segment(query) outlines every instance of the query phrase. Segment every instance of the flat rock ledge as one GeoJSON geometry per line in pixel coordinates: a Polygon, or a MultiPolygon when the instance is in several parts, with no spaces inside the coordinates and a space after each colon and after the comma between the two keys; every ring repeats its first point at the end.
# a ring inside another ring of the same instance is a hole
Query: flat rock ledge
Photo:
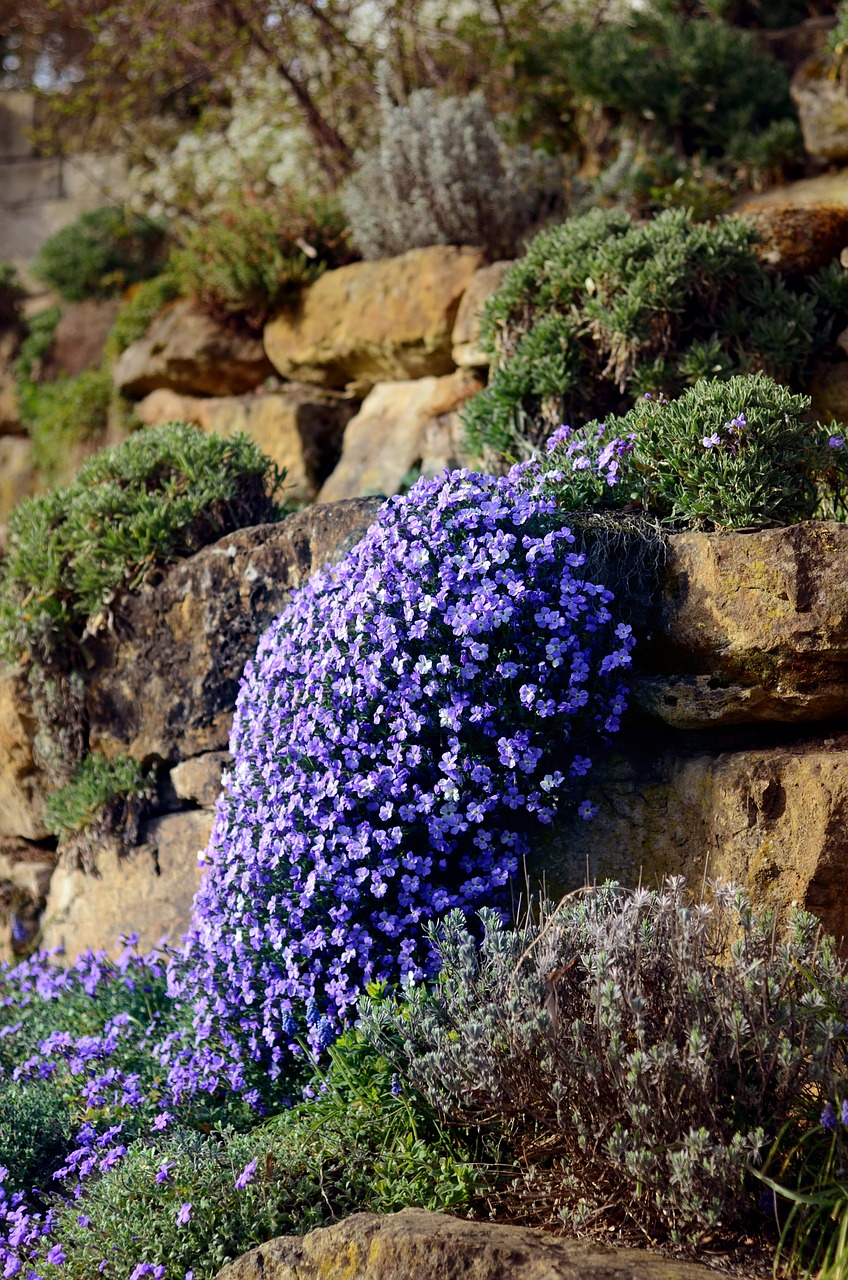
{"type": "Polygon", "coordinates": [[[636,1250],[616,1248],[557,1238],[535,1229],[467,1221],[416,1208],[389,1215],[363,1213],[300,1237],[280,1237],[251,1251],[220,1270],[216,1280],[705,1280],[716,1273],[708,1268],[636,1250]]]}

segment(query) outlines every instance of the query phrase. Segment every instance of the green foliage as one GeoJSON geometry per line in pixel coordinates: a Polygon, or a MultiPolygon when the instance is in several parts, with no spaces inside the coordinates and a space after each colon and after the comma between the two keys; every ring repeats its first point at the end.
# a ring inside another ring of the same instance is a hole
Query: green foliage
{"type": "Polygon", "coordinates": [[[53,235],[43,246],[33,267],[33,274],[67,301],[77,301],[91,297],[110,297],[121,293],[128,285],[154,275],[161,269],[164,249],[164,232],[160,226],[149,220],[127,215],[120,209],[109,205],[83,214],[73,223],[53,235]]]}
{"type": "Polygon", "coordinates": [[[692,1242],[755,1221],[758,1187],[749,1174],[802,1100],[821,1106],[847,1068],[848,972],[813,916],[795,912],[783,937],[770,914],[756,915],[741,890],[715,883],[708,903],[690,902],[679,877],[653,891],[609,885],[570,895],[511,930],[485,912],[480,943],[458,911],[431,932],[443,964],[436,987],[407,987],[394,1007],[364,1004],[361,1030],[450,1123],[501,1131],[516,1163],[515,1180],[490,1199],[493,1209],[586,1229],[600,1214],[622,1233],[692,1242]]]}
{"type": "Polygon", "coordinates": [[[20,416],[33,442],[33,460],[46,478],[55,479],[62,474],[74,446],[82,442],[98,441],[106,432],[114,387],[107,370],[90,368],[73,377],[61,374],[54,382],[30,383],[23,386],[19,402],[20,416]]]}
{"type": "Polygon", "coordinates": [[[28,1193],[35,1186],[49,1186],[52,1173],[61,1164],[73,1133],[73,1117],[60,1091],[47,1081],[27,1081],[15,1082],[6,1080],[0,1094],[0,1164],[9,1172],[3,1183],[8,1194],[20,1191],[28,1193]]]}
{"type": "Polygon", "coordinates": [[[21,302],[25,294],[18,280],[15,268],[10,264],[0,260],[0,331],[10,328],[15,329],[20,328],[22,323],[21,302]]]}
{"type": "Polygon", "coordinates": [[[844,0],[837,6],[835,26],[829,34],[827,48],[837,59],[842,59],[848,51],[848,4],[844,0]]]}
{"type": "Polygon", "coordinates": [[[60,848],[66,850],[73,845],[82,857],[93,843],[113,832],[120,832],[124,843],[134,843],[137,836],[138,822],[146,802],[152,798],[151,779],[137,762],[124,756],[108,759],[97,753],[89,753],[77,764],[68,782],[48,796],[44,813],[45,826],[58,838],[60,848]]]}
{"type": "Polygon", "coordinates": [[[15,661],[30,657],[50,665],[88,630],[95,630],[115,593],[137,587],[150,569],[191,553],[233,529],[278,517],[275,497],[284,476],[244,435],[224,440],[180,423],[139,432],[117,448],[102,451],[86,462],[69,487],[23,501],[10,517],[8,548],[0,579],[0,648],[15,661]]]}
{"type": "Polygon", "coordinates": [[[755,231],[741,218],[724,218],[712,225],[696,224],[687,210],[666,210],[650,223],[638,224],[623,212],[594,210],[541,233],[507,275],[500,291],[485,305],[481,342],[496,357],[488,387],[470,402],[464,414],[472,446],[493,466],[525,453],[558,424],[625,409],[637,392],[661,389],[672,395],[699,378],[761,369],[788,383],[801,378],[810,357],[826,343],[835,324],[846,319],[848,274],[837,265],[819,274],[798,294],[779,276],[769,275],[754,256],[755,231]]]}
{"type": "Polygon", "coordinates": [[[392,1069],[353,1031],[334,1049],[315,1098],[244,1133],[217,1127],[207,1134],[182,1128],[155,1141],[137,1141],[118,1165],[88,1187],[80,1201],[58,1206],[57,1236],[63,1240],[68,1258],[63,1273],[80,1280],[96,1275],[100,1259],[109,1258],[109,1276],[127,1276],[140,1261],[167,1266],[167,1275],[181,1276],[192,1269],[196,1280],[211,1280],[223,1264],[278,1234],[298,1234],[357,1211],[392,1212],[411,1204],[437,1209],[460,1209],[474,1197],[480,1180],[460,1141],[446,1139],[428,1107],[414,1095],[395,1096],[391,1090],[392,1069]],[[177,1213],[185,1202],[192,1206],[190,1222],[178,1226],[177,1213]],[[235,1182],[253,1161],[256,1169],[241,1188],[235,1182]],[[83,1211],[91,1224],[81,1231],[77,1216],[83,1211]],[[158,1182],[155,1175],[166,1164],[168,1177],[158,1182]]]}
{"type": "Polygon", "coordinates": [[[115,359],[134,342],[144,337],[153,320],[169,302],[179,296],[179,288],[172,272],[167,270],[149,280],[140,282],[123,301],[106,343],[104,355],[109,359],[115,359]]]}
{"type": "Polygon", "coordinates": [[[317,197],[308,202],[298,197],[281,195],[267,200],[236,199],[210,222],[201,222],[184,234],[182,246],[172,252],[171,269],[180,293],[195,298],[200,306],[211,314],[224,318],[237,316],[252,328],[260,328],[269,314],[290,295],[319,276],[328,267],[337,266],[352,259],[344,219],[335,200],[317,197]]]}
{"type": "Polygon", "coordinates": [[[43,362],[52,346],[57,326],[61,317],[61,307],[49,307],[28,320],[26,335],[20,346],[14,367],[14,372],[19,395],[25,397],[29,386],[38,380],[43,362]]]}

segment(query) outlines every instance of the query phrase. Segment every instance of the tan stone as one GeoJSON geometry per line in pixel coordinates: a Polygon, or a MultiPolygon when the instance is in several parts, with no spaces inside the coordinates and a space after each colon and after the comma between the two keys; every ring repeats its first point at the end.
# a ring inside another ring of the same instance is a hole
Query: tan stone
{"type": "Polygon", "coordinates": [[[192,900],[199,886],[202,872],[197,857],[207,846],[214,816],[209,810],[195,810],[158,817],[143,826],[140,846],[121,857],[113,846],[98,852],[97,876],[59,865],[53,873],[42,924],[42,945],[47,948],[62,947],[69,961],[88,948],[117,952],[119,935],[137,932],[141,949],[148,949],[165,937],[177,945],[190,925],[192,900]]]}
{"type": "Polygon", "coordinates": [[[145,337],[130,345],[117,360],[113,373],[115,382],[121,392],[133,398],[140,398],[162,386],[189,395],[238,395],[260,386],[274,371],[263,352],[261,339],[219,323],[210,317],[195,310],[188,300],[180,300],[169,307],[154,321],[145,337]]]}
{"type": "Polygon", "coordinates": [[[33,739],[35,730],[25,680],[18,668],[0,668],[0,837],[13,836],[33,840],[41,839],[48,834],[42,820],[44,785],[33,759],[33,739]]]}
{"type": "Polygon", "coordinates": [[[569,891],[588,880],[618,879],[627,884],[657,885],[665,874],[683,874],[696,889],[706,876],[721,877],[747,886],[756,905],[784,912],[792,901],[815,913],[838,939],[848,939],[848,734],[844,733],[734,750],[714,744],[711,750],[695,750],[684,741],[658,737],[647,728],[616,745],[614,755],[599,760],[587,779],[587,791],[599,811],[589,823],[575,817],[563,822],[545,848],[538,851],[537,867],[544,868],[548,885],[554,893],[569,891]]]}
{"type": "Polygon", "coordinates": [[[227,437],[237,432],[245,432],[287,474],[284,495],[290,502],[300,504],[314,500],[319,488],[338,456],[344,427],[356,410],[356,404],[334,393],[301,384],[289,384],[272,393],[259,393],[238,397],[201,398],[184,396],[165,388],[152,392],[137,406],[137,414],[145,425],[161,425],[168,422],[183,420],[197,423],[204,431],[227,437]]]}
{"type": "Polygon", "coordinates": [[[715,1272],[696,1264],[682,1262],[639,1250],[614,1248],[589,1242],[563,1239],[538,1229],[460,1219],[418,1208],[410,1208],[388,1215],[360,1213],[301,1237],[278,1237],[223,1267],[216,1280],[487,1280],[705,1280],[715,1272]]]}
{"type": "Polygon", "coordinates": [[[27,437],[7,435],[0,435],[0,525],[5,524],[12,511],[22,499],[35,493],[39,487],[39,478],[33,462],[31,441],[27,437]]]}
{"type": "MultiPolygon", "coordinates": [[[[827,423],[833,420],[841,423],[848,422],[848,361],[833,364],[821,362],[815,366],[809,390],[812,401],[812,409],[819,420],[827,423]]],[[[843,338],[847,335],[840,334],[836,344],[843,347],[843,338]]]]}
{"type": "Polygon", "coordinates": [[[40,917],[44,907],[56,856],[49,849],[15,838],[0,838],[0,961],[11,961],[28,951],[36,940],[40,926],[40,917]]]}
{"type": "Polygon", "coordinates": [[[358,413],[346,426],[339,463],[320,491],[319,500],[325,502],[371,494],[393,495],[412,478],[421,475],[433,476],[442,470],[468,464],[463,445],[463,430],[458,411],[468,398],[482,388],[483,383],[469,371],[458,371],[448,376],[378,384],[369,394],[358,413]]]}
{"type": "Polygon", "coordinates": [[[743,202],[745,208],[768,206],[774,204],[810,206],[822,204],[848,204],[848,167],[769,188],[765,191],[753,196],[746,195],[743,202]]]}
{"type": "Polygon", "coordinates": [[[444,375],[452,370],[451,334],[462,295],[484,258],[481,249],[433,246],[381,261],[357,263],[326,273],[302,292],[296,304],[281,313],[266,326],[264,340],[268,357],[282,376],[333,388],[355,383],[361,393],[380,381],[444,375]]]}
{"type": "MultiPolygon", "coordinates": [[[[18,435],[25,433],[19,417],[14,374],[14,363],[19,347],[20,335],[16,328],[9,328],[0,332],[0,436],[8,434],[18,435]]],[[[2,467],[0,467],[0,480],[2,477],[2,467]]]]}
{"type": "Polygon", "coordinates": [[[62,374],[74,377],[85,369],[98,367],[102,360],[106,341],[121,305],[120,299],[92,299],[67,304],[64,308],[55,333],[52,345],[45,359],[41,377],[50,381],[62,374]]]}
{"type": "Polygon", "coordinates": [[[815,55],[804,62],[796,71],[791,84],[791,96],[797,108],[806,151],[811,155],[831,160],[843,160],[848,158],[848,88],[836,60],[826,53],[815,55]]]}
{"type": "Polygon", "coordinates": [[[306,581],[315,570],[341,557],[364,535],[380,505],[377,500],[355,501],[307,508],[276,524],[239,530],[172,567],[158,581],[115,603],[115,631],[91,646],[95,662],[86,693],[91,747],[109,756],[126,753],[143,762],[158,760],[174,763],[205,752],[226,750],[239,681],[246,661],[253,656],[259,636],[290,600],[292,590],[306,581]]]}
{"type": "Polygon", "coordinates": [[[642,655],[639,675],[654,681],[639,686],[646,708],[680,728],[763,720],[805,721],[843,715],[848,705],[848,525],[819,521],[747,533],[681,533],[670,536],[670,555],[652,646],[642,655]]]}
{"type": "Polygon", "coordinates": [[[210,807],[214,805],[221,791],[222,772],[233,761],[229,752],[221,751],[206,753],[183,761],[170,772],[170,782],[177,799],[193,802],[203,807],[210,807]]]}
{"type": "Polygon", "coordinates": [[[833,261],[848,243],[848,207],[838,203],[812,205],[775,203],[766,205],[745,205],[738,211],[756,228],[759,238],[754,250],[764,264],[786,274],[794,273],[809,274],[833,261]]]}
{"type": "Polygon", "coordinates": [[[513,264],[509,261],[499,261],[480,268],[473,276],[461,300],[452,334],[452,359],[457,366],[467,368],[488,368],[492,357],[480,348],[480,318],[485,303],[500,288],[507,270],[513,264]]]}

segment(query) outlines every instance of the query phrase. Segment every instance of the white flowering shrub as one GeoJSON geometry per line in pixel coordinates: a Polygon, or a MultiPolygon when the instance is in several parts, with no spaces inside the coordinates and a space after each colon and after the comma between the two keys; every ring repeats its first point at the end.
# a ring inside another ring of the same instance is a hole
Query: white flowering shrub
{"type": "Polygon", "coordinates": [[[495,255],[514,256],[525,237],[561,207],[563,190],[560,164],[548,154],[523,147],[508,148],[498,134],[495,122],[481,94],[440,100],[432,90],[413,92],[406,106],[393,106],[383,98],[381,135],[376,150],[358,156],[358,168],[343,190],[343,205],[356,246],[367,259],[380,258],[435,244],[474,244],[487,246],[495,255]]]}

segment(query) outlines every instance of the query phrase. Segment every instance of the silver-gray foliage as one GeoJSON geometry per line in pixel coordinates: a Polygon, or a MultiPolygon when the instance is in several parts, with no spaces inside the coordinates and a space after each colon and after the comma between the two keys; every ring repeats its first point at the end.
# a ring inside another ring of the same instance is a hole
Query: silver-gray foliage
{"type": "Polygon", "coordinates": [[[381,136],[376,150],[358,156],[358,167],[343,191],[343,205],[356,245],[366,258],[377,259],[436,244],[483,245],[495,255],[510,256],[519,250],[523,240],[563,206],[563,177],[560,163],[542,151],[504,145],[482,94],[441,99],[431,89],[414,92],[405,106],[393,106],[383,95],[381,136]]]}
{"type": "Polygon", "coordinates": [[[832,1096],[834,1075],[846,1075],[848,975],[814,917],[795,912],[782,940],[771,917],[755,915],[742,891],[716,882],[709,903],[690,903],[679,878],[654,891],[626,890],[614,884],[569,897],[512,931],[491,914],[483,915],[483,941],[478,942],[459,912],[448,916],[433,939],[443,963],[436,989],[409,986],[397,1003],[364,1001],[362,1015],[366,1035],[395,1060],[405,1079],[452,1121],[499,1133],[512,1149],[516,1178],[499,1192],[501,1208],[531,1220],[563,1219],[578,1232],[604,1220],[682,1242],[744,1221],[758,1197],[749,1175],[800,1101],[832,1096]]]}

